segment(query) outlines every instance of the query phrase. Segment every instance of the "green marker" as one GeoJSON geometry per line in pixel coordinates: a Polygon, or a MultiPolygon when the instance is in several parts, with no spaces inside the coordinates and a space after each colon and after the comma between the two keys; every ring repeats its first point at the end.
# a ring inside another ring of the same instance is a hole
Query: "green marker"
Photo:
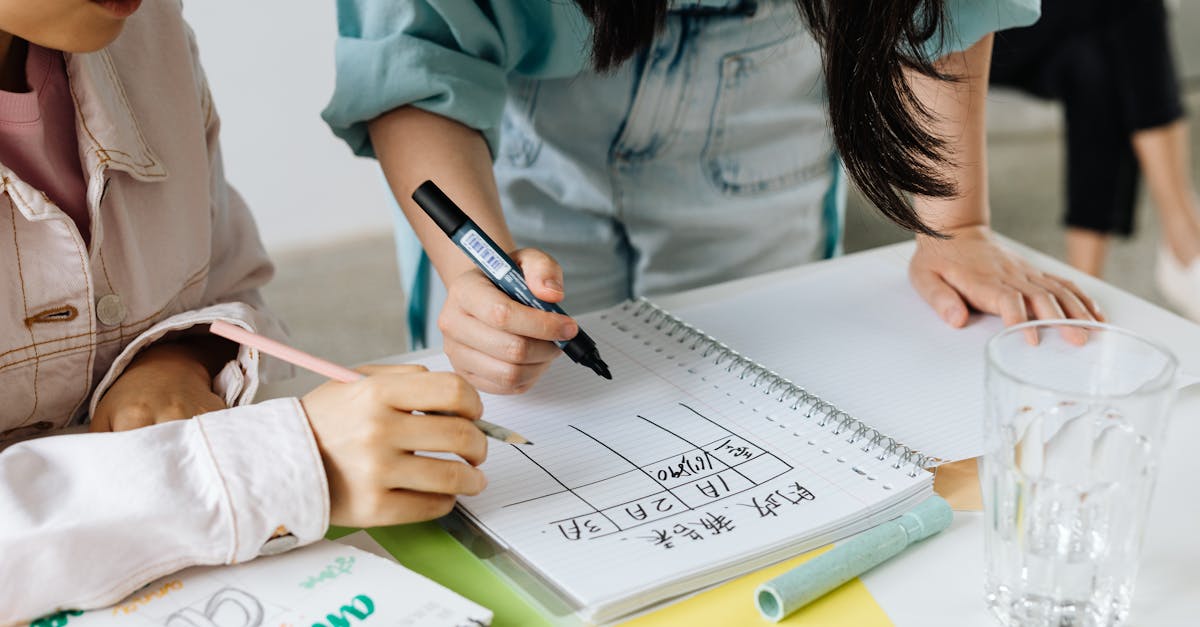
{"type": "Polygon", "coordinates": [[[763,584],[756,590],[755,597],[758,609],[765,618],[777,622],[853,578],[871,569],[901,552],[909,546],[947,528],[952,520],[951,506],[939,496],[932,496],[898,518],[881,524],[845,542],[792,570],[763,584]]]}

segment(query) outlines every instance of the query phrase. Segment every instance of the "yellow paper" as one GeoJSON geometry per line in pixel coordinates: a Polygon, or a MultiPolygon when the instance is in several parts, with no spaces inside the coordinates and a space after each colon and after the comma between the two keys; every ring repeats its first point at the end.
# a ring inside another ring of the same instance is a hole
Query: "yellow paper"
{"type": "Polygon", "coordinates": [[[763,625],[799,625],[819,627],[826,626],[884,627],[894,625],[857,577],[779,622],[774,623],[762,617],[755,604],[754,593],[758,586],[768,580],[786,572],[831,548],[826,547],[750,574],[622,624],[626,627],[689,627],[763,625]]]}

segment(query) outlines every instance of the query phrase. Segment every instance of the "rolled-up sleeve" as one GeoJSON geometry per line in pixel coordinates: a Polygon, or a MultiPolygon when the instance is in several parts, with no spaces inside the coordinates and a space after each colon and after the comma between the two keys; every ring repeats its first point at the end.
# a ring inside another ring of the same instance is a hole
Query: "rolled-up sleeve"
{"type": "Polygon", "coordinates": [[[62,609],[89,609],[113,604],[152,580],[189,566],[245,562],[258,556],[277,529],[284,527],[303,545],[320,539],[329,527],[328,487],[318,449],[299,399],[289,398],[206,414],[189,421],[175,421],[132,431],[54,436],[20,443],[0,452],[0,614],[0,626],[62,609]]]}
{"type": "Polygon", "coordinates": [[[926,51],[930,58],[936,58],[955,52],[966,50],[990,33],[1011,28],[1026,26],[1035,23],[1040,16],[1040,0],[949,0],[946,6],[949,22],[943,30],[941,37],[936,37],[928,43],[926,51]]]}
{"type": "Polygon", "coordinates": [[[573,3],[535,3],[506,0],[490,2],[463,2],[459,0],[339,0],[335,91],[322,116],[337,136],[342,137],[359,156],[374,157],[366,126],[369,121],[397,107],[411,105],[457,121],[482,132],[495,153],[509,73],[516,71],[529,75],[563,75],[580,69],[587,54],[585,45],[588,29],[573,3]]]}

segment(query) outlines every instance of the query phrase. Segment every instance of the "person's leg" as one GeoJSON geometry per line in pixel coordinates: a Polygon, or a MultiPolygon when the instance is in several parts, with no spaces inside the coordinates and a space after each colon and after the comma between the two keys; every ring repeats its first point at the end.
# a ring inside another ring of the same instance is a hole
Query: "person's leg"
{"type": "Polygon", "coordinates": [[[1085,228],[1068,227],[1066,231],[1066,239],[1067,261],[1071,266],[1088,274],[1098,277],[1102,275],[1108,249],[1109,239],[1109,234],[1085,228]]]}
{"type": "Polygon", "coordinates": [[[1180,264],[1187,265],[1200,257],[1200,207],[1191,178],[1192,163],[1190,155],[1188,125],[1183,119],[1167,125],[1135,132],[1132,137],[1133,147],[1145,176],[1152,199],[1158,212],[1166,245],[1180,264]]]}
{"type": "Polygon", "coordinates": [[[1057,76],[1053,79],[1064,105],[1067,155],[1067,211],[1065,216],[1067,260],[1073,267],[1097,277],[1103,274],[1109,240],[1112,234],[1129,235],[1132,231],[1136,198],[1138,166],[1130,145],[1117,98],[1111,58],[1101,40],[1093,34],[1080,34],[1061,45],[1056,60],[1057,76]]]}
{"type": "Polygon", "coordinates": [[[1132,145],[1162,223],[1165,244],[1178,262],[1185,265],[1200,256],[1200,218],[1190,175],[1191,165],[1188,150],[1188,135],[1171,46],[1166,11],[1162,0],[1114,0],[1105,8],[1109,12],[1107,39],[1114,54],[1116,76],[1120,88],[1119,95],[1132,145]]]}
{"type": "Polygon", "coordinates": [[[993,55],[991,80],[993,84],[1014,87],[1032,95],[1063,102],[1066,133],[1066,237],[1067,261],[1074,267],[1097,277],[1103,272],[1110,232],[1127,233],[1131,230],[1136,188],[1136,162],[1130,149],[1114,78],[1114,63],[1107,48],[1103,16],[1095,11],[1094,0],[1043,0],[1041,20],[1030,26],[997,33],[993,55]]]}

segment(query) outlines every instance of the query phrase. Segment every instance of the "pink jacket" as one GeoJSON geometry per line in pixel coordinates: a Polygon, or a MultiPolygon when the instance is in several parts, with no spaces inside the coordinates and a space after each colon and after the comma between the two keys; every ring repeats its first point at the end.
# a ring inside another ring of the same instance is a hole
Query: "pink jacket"
{"type": "Polygon", "coordinates": [[[259,355],[246,349],[220,373],[214,387],[235,408],[184,421],[124,433],[53,435],[86,422],[99,397],[138,352],[165,334],[221,319],[270,335],[281,335],[280,325],[263,307],[257,289],[273,274],[248,209],[224,178],[218,138],[219,124],[194,45],[177,0],[148,0],[113,44],[100,52],[66,56],[92,227],[90,251],[67,215],[0,163],[0,535],[0,625],[63,608],[90,608],[112,604],[151,580],[189,565],[240,562],[281,547],[319,540],[328,525],[328,493],[318,450],[298,400],[287,398],[249,406],[259,382],[259,355]],[[282,526],[293,536],[266,542],[282,526]]]}

